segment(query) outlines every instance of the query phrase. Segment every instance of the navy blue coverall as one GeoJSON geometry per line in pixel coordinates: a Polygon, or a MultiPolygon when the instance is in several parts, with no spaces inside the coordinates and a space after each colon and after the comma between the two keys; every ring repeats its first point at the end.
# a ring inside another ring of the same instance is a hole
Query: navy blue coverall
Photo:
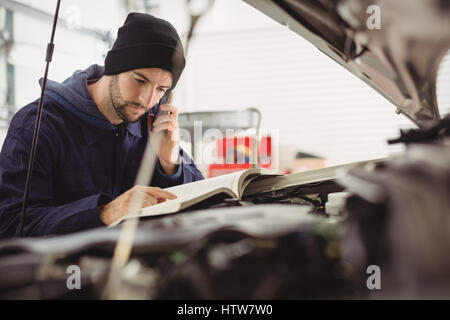
{"type": "MultiPolygon", "coordinates": [[[[62,83],[49,81],[47,85],[40,131],[29,196],[24,232],[25,236],[39,236],[69,233],[105,225],[99,218],[98,207],[111,201],[133,186],[148,137],[147,121],[146,117],[135,123],[124,123],[118,126],[112,125],[100,112],[90,96],[87,86],[90,81],[99,79],[103,73],[103,67],[93,64],[88,69],[76,72],[62,83]]],[[[20,215],[33,133],[37,111],[38,100],[17,111],[12,120],[0,154],[0,238],[15,237],[19,235],[20,215]]],[[[203,179],[202,175],[190,158],[180,149],[180,164],[175,174],[167,176],[158,161],[154,172],[151,185],[164,188],[203,179]]],[[[155,107],[149,113],[155,113],[155,107]]]]}

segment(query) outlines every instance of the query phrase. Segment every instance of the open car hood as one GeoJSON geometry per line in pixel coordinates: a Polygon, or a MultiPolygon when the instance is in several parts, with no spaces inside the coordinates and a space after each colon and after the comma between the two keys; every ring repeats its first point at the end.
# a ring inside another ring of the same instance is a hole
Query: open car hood
{"type": "Polygon", "coordinates": [[[436,78],[440,62],[450,48],[450,0],[444,0],[243,0],[312,43],[316,47],[364,81],[390,101],[397,107],[396,112],[403,114],[422,128],[428,120],[441,120],[436,97],[436,78]],[[380,28],[373,28],[377,9],[379,14],[380,28]]]}

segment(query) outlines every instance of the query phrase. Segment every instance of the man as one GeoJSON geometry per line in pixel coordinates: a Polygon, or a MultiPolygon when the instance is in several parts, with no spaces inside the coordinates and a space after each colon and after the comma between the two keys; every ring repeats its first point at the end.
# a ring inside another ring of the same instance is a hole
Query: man
{"type": "MultiPolygon", "coordinates": [[[[29,195],[24,231],[25,236],[38,236],[68,233],[110,224],[128,212],[131,197],[138,191],[142,200],[142,206],[149,206],[168,199],[175,199],[176,195],[160,189],[201,179],[202,175],[189,158],[178,145],[178,110],[173,104],[172,92],[184,68],[185,62],[181,41],[176,31],[170,23],[146,14],[130,13],[119,31],[117,39],[105,60],[105,68],[94,65],[83,71],[77,71],[61,84],[51,81],[47,83],[41,125],[29,195]],[[153,145],[156,140],[161,141],[161,147],[155,151],[158,159],[150,186],[133,186],[148,137],[153,145]],[[157,110],[164,111],[163,115],[156,117],[157,110]]],[[[0,156],[0,237],[13,237],[20,235],[20,216],[33,132],[37,112],[38,100],[19,110],[12,119],[0,156]]]]}

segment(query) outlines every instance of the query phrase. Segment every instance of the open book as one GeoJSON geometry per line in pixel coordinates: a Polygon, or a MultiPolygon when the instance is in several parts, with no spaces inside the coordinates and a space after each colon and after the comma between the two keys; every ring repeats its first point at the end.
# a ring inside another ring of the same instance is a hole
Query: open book
{"type": "Polygon", "coordinates": [[[180,211],[216,197],[215,202],[219,199],[232,198],[240,199],[244,196],[257,194],[269,191],[273,191],[292,186],[318,182],[335,179],[340,171],[347,169],[352,166],[363,163],[378,161],[378,160],[365,161],[336,166],[303,172],[286,175],[279,175],[265,169],[254,168],[240,171],[220,176],[181,185],[164,189],[177,195],[176,199],[170,200],[151,206],[143,208],[136,212],[127,214],[113,223],[108,227],[113,227],[128,218],[135,217],[142,217],[174,213],[180,211]]]}
{"type": "Polygon", "coordinates": [[[139,210],[137,214],[127,214],[109,226],[114,226],[128,218],[138,216],[142,217],[146,216],[172,213],[180,211],[215,196],[221,195],[225,198],[241,198],[245,189],[252,180],[264,174],[271,175],[270,171],[257,168],[253,168],[245,170],[239,171],[219,176],[172,187],[164,189],[177,195],[177,199],[170,200],[151,206],[139,210]]]}

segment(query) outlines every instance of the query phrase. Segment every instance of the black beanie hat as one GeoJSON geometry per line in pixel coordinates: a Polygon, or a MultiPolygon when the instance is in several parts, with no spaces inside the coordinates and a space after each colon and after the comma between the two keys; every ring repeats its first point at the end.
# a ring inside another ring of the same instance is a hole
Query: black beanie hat
{"type": "Polygon", "coordinates": [[[171,72],[173,77],[172,88],[174,88],[180,77],[185,65],[185,59],[181,40],[175,29],[169,22],[144,13],[129,13],[123,26],[119,28],[117,38],[112,48],[106,56],[104,74],[107,75],[112,75],[140,68],[160,68],[171,72]]]}

